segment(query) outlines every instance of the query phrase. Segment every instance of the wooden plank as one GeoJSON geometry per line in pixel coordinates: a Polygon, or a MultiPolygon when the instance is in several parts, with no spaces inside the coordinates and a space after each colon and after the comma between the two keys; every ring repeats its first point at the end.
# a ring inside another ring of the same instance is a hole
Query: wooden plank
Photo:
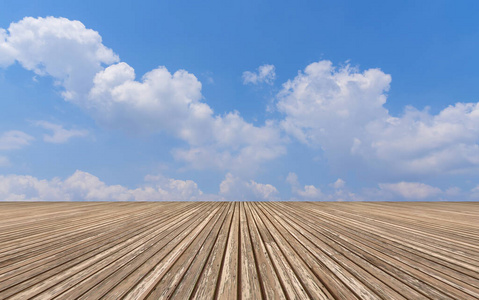
{"type": "MultiPolygon", "coordinates": [[[[312,267],[317,263],[313,260],[309,259],[310,257],[301,244],[299,244],[289,232],[280,226],[270,218],[269,209],[261,209],[260,205],[257,205],[257,210],[263,221],[269,230],[281,250],[281,251],[289,263],[290,267],[298,278],[300,278],[301,282],[310,298],[317,299],[330,299],[332,296],[321,280],[311,271],[312,267]]],[[[352,297],[347,297],[351,299],[352,297]]]]}
{"type": "Polygon", "coordinates": [[[229,233],[222,265],[221,272],[215,294],[216,298],[223,299],[229,299],[233,300],[238,298],[240,285],[238,285],[239,263],[239,230],[239,203],[235,201],[234,208],[233,219],[229,233]]]}
{"type": "Polygon", "coordinates": [[[241,296],[240,299],[260,299],[262,296],[257,270],[257,263],[253,254],[253,250],[251,241],[251,237],[249,233],[249,225],[246,218],[245,205],[244,203],[240,203],[240,241],[241,239],[240,248],[240,263],[239,267],[240,273],[239,283],[241,296]]]}
{"type": "MultiPolygon", "coordinates": [[[[223,225],[218,235],[217,239],[206,264],[202,271],[199,279],[195,286],[190,299],[213,299],[215,294],[218,283],[220,277],[223,264],[223,260],[228,239],[229,233],[231,229],[235,207],[234,203],[229,203],[228,208],[227,221],[223,225]]],[[[177,299],[186,299],[186,297],[181,297],[179,295],[177,299]]]]}
{"type": "MultiPolygon", "coordinates": [[[[205,224],[201,231],[191,243],[178,258],[171,267],[151,291],[148,295],[146,299],[169,299],[174,292],[181,281],[187,281],[185,275],[188,269],[192,268],[191,264],[197,256],[201,262],[202,250],[205,242],[208,236],[212,233],[216,235],[218,227],[217,225],[221,225],[224,215],[227,211],[226,206],[222,204],[220,207],[222,213],[217,213],[217,215],[213,217],[209,223],[205,224]],[[196,253],[194,257],[191,253],[196,253]]],[[[194,282],[189,284],[194,286],[194,282]]]]}
{"type": "Polygon", "coordinates": [[[281,282],[276,272],[271,259],[269,255],[264,242],[261,237],[257,226],[252,215],[250,203],[245,203],[247,220],[249,229],[254,253],[257,263],[256,267],[260,280],[261,287],[263,292],[262,297],[266,299],[286,299],[287,297],[281,282]]]}
{"type": "MultiPolygon", "coordinates": [[[[108,247],[102,251],[98,252],[94,255],[54,275],[47,280],[41,281],[23,290],[14,296],[13,299],[23,299],[35,296],[40,293],[44,293],[44,297],[50,297],[59,293],[60,293],[74,285],[90,274],[93,274],[105,267],[116,260],[116,257],[126,254],[134,250],[139,245],[145,247],[145,243],[151,235],[153,233],[159,229],[156,228],[151,228],[146,231],[132,236],[125,240],[123,240],[111,247],[108,247]]],[[[169,225],[166,223],[165,227],[169,225]]]]}
{"type": "MultiPolygon", "coordinates": [[[[195,287],[208,286],[200,281],[200,276],[203,274],[211,274],[215,264],[213,261],[215,256],[221,257],[217,251],[222,253],[221,249],[225,248],[220,240],[222,235],[228,236],[220,231],[224,229],[229,229],[228,225],[231,220],[233,210],[231,204],[224,203],[223,205],[225,208],[224,215],[209,234],[201,248],[194,257],[192,264],[188,268],[184,276],[178,284],[171,298],[182,299],[197,298],[213,298],[213,293],[209,297],[203,294],[202,297],[192,295],[195,291],[195,287]],[[212,271],[205,271],[209,266],[212,271]]],[[[212,278],[210,285],[212,292],[214,292],[219,271],[219,268],[214,278],[212,278]]],[[[187,251],[183,254],[191,256],[187,251]]],[[[209,282],[208,277],[210,276],[205,276],[207,282],[209,282]]],[[[220,264],[216,264],[217,267],[220,264]]],[[[203,289],[204,292],[207,289],[203,289]]]]}
{"type": "Polygon", "coordinates": [[[214,208],[202,221],[200,224],[196,225],[192,232],[191,232],[185,237],[172,249],[164,252],[168,253],[164,259],[162,259],[162,263],[156,265],[137,285],[124,296],[124,299],[143,299],[149,294],[156,284],[160,281],[164,274],[184,251],[202,230],[205,225],[214,217],[219,208],[214,208]]]}
{"type": "Polygon", "coordinates": [[[288,261],[287,257],[285,257],[275,239],[255,207],[252,210],[252,214],[261,236],[263,240],[273,265],[285,291],[289,298],[296,299],[306,299],[310,298],[301,280],[295,273],[288,261]]]}
{"type": "Polygon", "coordinates": [[[442,202],[351,202],[347,203],[327,202],[76,202],[28,203],[0,202],[0,299],[293,299],[479,299],[479,202],[446,203],[442,202]]]}

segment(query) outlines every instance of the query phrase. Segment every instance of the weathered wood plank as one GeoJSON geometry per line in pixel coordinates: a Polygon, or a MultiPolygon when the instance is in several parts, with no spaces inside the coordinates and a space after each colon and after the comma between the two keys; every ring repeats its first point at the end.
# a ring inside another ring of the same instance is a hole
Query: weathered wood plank
{"type": "Polygon", "coordinates": [[[440,202],[353,202],[349,203],[325,202],[78,202],[28,203],[0,202],[0,299],[215,299],[479,299],[479,202],[448,203],[440,202]]]}

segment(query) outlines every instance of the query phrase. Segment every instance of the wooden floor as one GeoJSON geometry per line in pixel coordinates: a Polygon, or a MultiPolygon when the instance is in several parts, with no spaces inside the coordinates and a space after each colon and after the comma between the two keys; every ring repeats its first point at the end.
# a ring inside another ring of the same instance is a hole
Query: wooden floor
{"type": "Polygon", "coordinates": [[[0,203],[0,299],[78,299],[162,299],[166,298],[183,299],[309,299],[479,299],[479,203],[390,203],[226,202],[87,203],[10,203],[0,203]]]}

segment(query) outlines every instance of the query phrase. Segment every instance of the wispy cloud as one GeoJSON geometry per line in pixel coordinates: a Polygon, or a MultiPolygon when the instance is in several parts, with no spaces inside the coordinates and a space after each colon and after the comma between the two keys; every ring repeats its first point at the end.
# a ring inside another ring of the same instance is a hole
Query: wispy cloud
{"type": "Polygon", "coordinates": [[[273,84],[276,78],[275,67],[274,65],[273,65],[266,64],[259,67],[258,68],[256,72],[247,71],[243,72],[243,84],[252,84],[256,85],[261,83],[265,83],[271,85],[273,84]]]}
{"type": "Polygon", "coordinates": [[[423,183],[415,182],[400,182],[396,183],[385,183],[379,184],[379,189],[385,192],[390,192],[403,198],[409,200],[415,200],[432,199],[442,193],[441,189],[423,183]]]}
{"type": "Polygon", "coordinates": [[[0,137],[0,150],[9,150],[20,149],[26,146],[30,145],[31,141],[35,140],[34,139],[33,137],[21,131],[15,130],[11,130],[13,131],[8,131],[3,133],[0,137]]]}
{"type": "Polygon", "coordinates": [[[84,137],[89,134],[88,130],[72,129],[68,130],[64,129],[62,125],[56,124],[50,122],[44,121],[35,121],[34,124],[45,129],[52,131],[52,135],[44,134],[43,138],[45,142],[61,144],[59,143],[65,143],[69,140],[74,137],[84,137]]]}

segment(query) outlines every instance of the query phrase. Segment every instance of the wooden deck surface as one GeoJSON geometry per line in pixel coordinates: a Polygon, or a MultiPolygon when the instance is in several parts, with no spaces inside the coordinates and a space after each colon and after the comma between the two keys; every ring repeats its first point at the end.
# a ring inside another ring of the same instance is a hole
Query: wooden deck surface
{"type": "Polygon", "coordinates": [[[479,299],[479,203],[374,203],[248,202],[144,202],[18,203],[0,203],[0,299],[100,299],[262,299],[479,299]]]}

